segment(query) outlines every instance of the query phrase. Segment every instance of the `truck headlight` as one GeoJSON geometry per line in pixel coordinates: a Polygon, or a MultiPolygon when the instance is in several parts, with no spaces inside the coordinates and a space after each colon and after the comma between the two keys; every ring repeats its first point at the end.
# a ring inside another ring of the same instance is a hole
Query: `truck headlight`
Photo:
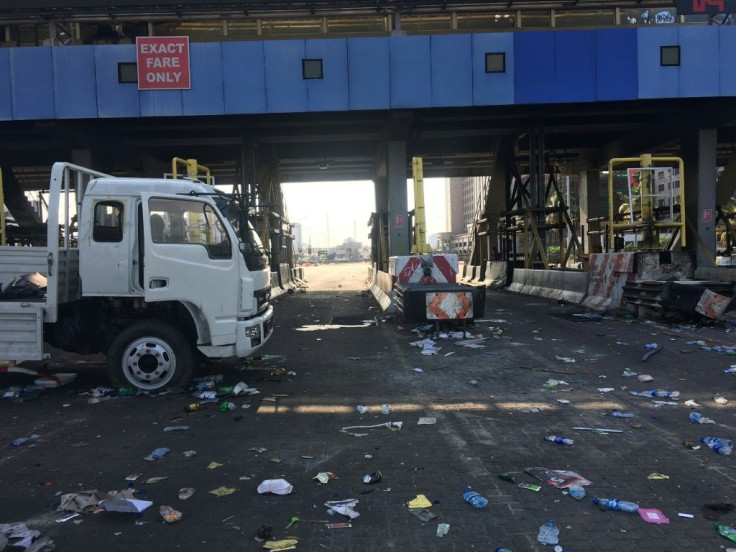
{"type": "Polygon", "coordinates": [[[260,325],[254,325],[256,326],[246,327],[245,330],[245,336],[252,341],[256,341],[256,340],[260,341],[261,333],[260,325]]]}

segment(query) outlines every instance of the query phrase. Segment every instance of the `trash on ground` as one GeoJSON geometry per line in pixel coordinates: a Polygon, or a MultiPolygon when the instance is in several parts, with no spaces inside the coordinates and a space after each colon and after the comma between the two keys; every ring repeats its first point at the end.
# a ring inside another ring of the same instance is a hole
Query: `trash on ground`
{"type": "Polygon", "coordinates": [[[296,546],[299,542],[297,538],[289,538],[276,541],[268,541],[264,543],[263,548],[274,552],[278,552],[292,550],[296,549],[296,546]]]}
{"type": "Polygon", "coordinates": [[[717,404],[724,405],[728,403],[728,400],[724,397],[718,393],[713,394],[713,399],[717,404]]]}
{"type": "Polygon", "coordinates": [[[269,493],[279,495],[289,495],[293,490],[293,486],[283,479],[272,479],[270,480],[265,480],[258,486],[257,490],[259,494],[269,493]]]}
{"type": "Polygon", "coordinates": [[[653,389],[655,390],[639,391],[641,392],[634,391],[630,391],[630,394],[634,396],[649,397],[653,397],[668,398],[674,400],[678,400],[680,395],[680,391],[671,391],[663,389],[653,389]]]}
{"type": "Polygon", "coordinates": [[[345,522],[341,523],[337,523],[329,524],[329,522],[326,526],[327,529],[329,529],[351,528],[352,524],[348,522],[345,522]]]}
{"type": "Polygon", "coordinates": [[[556,359],[565,363],[574,363],[577,361],[573,358],[567,357],[563,357],[556,355],[555,356],[556,359]]]}
{"type": "Polygon", "coordinates": [[[501,473],[497,475],[498,478],[504,481],[512,483],[516,483],[516,479],[515,476],[509,473],[501,473]]]}
{"type": "Polygon", "coordinates": [[[647,479],[652,480],[666,480],[671,478],[667,475],[655,472],[652,473],[647,476],[647,479]]]}
{"type": "Polygon", "coordinates": [[[539,532],[537,537],[537,541],[545,545],[555,545],[559,543],[559,529],[556,525],[553,520],[549,520],[544,524],[540,527],[539,532]]]}
{"type": "Polygon", "coordinates": [[[570,384],[563,380],[549,379],[544,384],[546,388],[552,389],[562,385],[567,386],[570,384]]]}
{"type": "Polygon", "coordinates": [[[525,472],[539,480],[543,481],[548,484],[560,489],[567,488],[573,485],[585,486],[586,485],[592,485],[592,482],[586,479],[580,475],[574,472],[566,470],[554,470],[542,467],[531,467],[523,469],[525,472]]]}
{"type": "Polygon", "coordinates": [[[356,499],[344,499],[346,500],[324,502],[324,504],[329,510],[348,517],[353,520],[361,515],[357,512],[354,509],[357,505],[359,501],[356,499]]]}
{"type": "Polygon", "coordinates": [[[607,393],[615,390],[611,387],[605,387],[603,388],[597,388],[598,391],[602,393],[607,393]]]}
{"type": "MultiPolygon", "coordinates": [[[[341,428],[340,432],[348,433],[353,430],[358,429],[368,429],[385,428],[393,430],[399,430],[403,427],[403,422],[386,422],[382,423],[373,425],[368,425],[348,426],[341,428]]],[[[365,434],[356,434],[352,433],[352,435],[361,436],[367,435],[365,434]]]]}
{"type": "Polygon", "coordinates": [[[103,508],[107,511],[113,512],[130,513],[141,513],[154,504],[150,501],[134,499],[131,491],[126,490],[119,492],[117,497],[112,496],[99,501],[98,506],[103,508]]]}
{"type": "Polygon", "coordinates": [[[81,513],[88,513],[94,511],[99,501],[106,497],[104,493],[100,493],[96,490],[86,490],[75,493],[69,493],[61,495],[60,504],[57,510],[81,513]]]}
{"type": "Polygon", "coordinates": [[[698,408],[702,406],[694,400],[690,399],[684,402],[685,405],[692,408],[698,408]]]}
{"type": "Polygon", "coordinates": [[[192,496],[194,495],[195,489],[193,488],[180,488],[178,492],[178,498],[181,500],[186,500],[192,496]]]}
{"type": "Polygon", "coordinates": [[[361,405],[357,405],[356,408],[357,411],[361,414],[365,414],[367,411],[368,410],[366,406],[361,405]]]}
{"type": "Polygon", "coordinates": [[[223,466],[223,464],[213,461],[207,465],[207,469],[211,469],[210,470],[218,468],[222,466],[223,466]]]}
{"type": "Polygon", "coordinates": [[[418,419],[417,425],[432,425],[436,424],[437,420],[436,418],[432,417],[422,417],[418,419]]]}
{"type": "Polygon", "coordinates": [[[415,498],[409,501],[407,505],[409,509],[421,509],[428,508],[432,506],[432,502],[428,500],[428,498],[423,494],[418,494],[415,498]]]}
{"type": "Polygon", "coordinates": [[[441,348],[437,347],[435,342],[427,337],[426,339],[418,341],[412,342],[411,341],[410,345],[420,348],[423,355],[431,355],[438,354],[441,348]]]}
{"type": "Polygon", "coordinates": [[[382,478],[382,474],[379,470],[379,472],[374,472],[363,476],[363,482],[366,484],[373,484],[379,482],[382,478]]]}
{"type": "Polygon", "coordinates": [[[340,478],[331,472],[320,472],[315,476],[311,479],[319,481],[321,484],[325,484],[329,481],[334,479],[338,479],[340,478]]]}
{"type": "Polygon", "coordinates": [[[541,486],[534,484],[525,483],[521,483],[517,485],[519,486],[518,487],[536,492],[538,492],[541,490],[541,486]]]}
{"type": "Polygon", "coordinates": [[[163,447],[153,450],[148,456],[144,457],[144,460],[151,461],[155,461],[161,458],[167,454],[170,450],[170,449],[163,447]]]}
{"type": "Polygon", "coordinates": [[[678,515],[680,517],[689,519],[693,519],[694,517],[694,515],[692,514],[679,512],[678,515]]]}
{"type": "Polygon", "coordinates": [[[558,444],[569,445],[574,445],[574,439],[565,438],[551,435],[549,436],[544,436],[543,439],[544,441],[553,442],[558,444]]]}
{"type": "Polygon", "coordinates": [[[629,513],[635,513],[639,510],[639,505],[635,503],[616,499],[611,499],[594,497],[592,501],[594,505],[598,505],[601,510],[606,510],[623,511],[629,513]]]}
{"type": "Polygon", "coordinates": [[[214,489],[209,491],[209,494],[219,497],[230,495],[235,493],[238,489],[234,488],[230,488],[223,486],[214,489]]]}
{"type": "Polygon", "coordinates": [[[192,457],[196,455],[197,453],[196,451],[192,450],[188,450],[181,453],[186,457],[192,457]]]}
{"type": "Polygon", "coordinates": [[[657,509],[647,508],[639,508],[638,511],[639,514],[645,522],[652,524],[668,524],[669,520],[661,511],[657,509]]]}
{"type": "Polygon", "coordinates": [[[450,525],[445,523],[440,523],[437,528],[437,532],[436,533],[437,537],[442,537],[448,534],[450,527],[450,525]]]}
{"type": "Polygon", "coordinates": [[[22,446],[27,444],[35,442],[42,437],[37,434],[32,434],[31,436],[18,438],[11,442],[10,444],[15,447],[22,446]]]}
{"type": "Polygon", "coordinates": [[[577,500],[581,500],[585,497],[587,493],[584,487],[580,485],[576,484],[568,486],[568,494],[573,498],[577,500]]]}
{"type": "Polygon", "coordinates": [[[704,504],[701,508],[702,513],[705,518],[711,521],[716,521],[723,515],[729,513],[734,510],[735,506],[731,503],[713,503],[709,504],[704,504]]]}
{"type": "Polygon", "coordinates": [[[663,350],[664,347],[660,347],[662,348],[657,348],[649,351],[643,355],[642,360],[642,362],[646,362],[654,355],[658,353],[663,350]]]}
{"type": "Polygon", "coordinates": [[[601,434],[614,433],[623,433],[623,430],[604,428],[600,428],[586,427],[578,426],[573,428],[573,430],[588,431],[601,434]]]}
{"type": "Polygon", "coordinates": [[[636,376],[639,374],[637,372],[630,370],[624,370],[622,374],[625,377],[631,377],[636,376]]]}
{"type": "Polygon", "coordinates": [[[648,374],[641,374],[637,376],[638,381],[643,382],[650,382],[654,380],[653,376],[652,376],[648,374]]]}
{"type": "Polygon", "coordinates": [[[416,509],[408,508],[409,513],[410,513],[422,521],[427,522],[437,517],[434,513],[426,509],[416,509]]]}
{"type": "Polygon", "coordinates": [[[242,394],[243,395],[251,395],[260,394],[259,390],[255,388],[251,388],[244,382],[240,382],[234,386],[232,391],[233,395],[237,396],[242,394]]]}
{"type": "Polygon", "coordinates": [[[254,452],[259,453],[259,454],[267,451],[267,449],[262,447],[252,447],[247,450],[254,452]]]}
{"type": "Polygon", "coordinates": [[[721,536],[736,543],[736,529],[732,527],[717,523],[715,523],[714,526],[721,536]]]}
{"type": "Polygon", "coordinates": [[[417,373],[423,373],[423,370],[420,368],[414,368],[411,370],[417,373]]]}
{"type": "Polygon", "coordinates": [[[689,416],[689,420],[691,423],[708,424],[715,424],[715,421],[709,418],[708,418],[697,412],[692,412],[689,416]]]}
{"type": "Polygon", "coordinates": [[[656,343],[648,343],[650,344],[645,344],[644,347],[646,349],[653,350],[658,348],[658,344],[656,343]]]}
{"type": "Polygon", "coordinates": [[[462,496],[464,500],[469,504],[475,508],[480,509],[486,507],[488,504],[488,499],[484,497],[478,493],[474,491],[469,487],[468,487],[463,490],[462,496]]]}
{"type": "Polygon", "coordinates": [[[145,480],[144,483],[147,484],[152,484],[168,479],[168,476],[154,476],[156,477],[151,477],[145,480]]]}
{"type": "Polygon", "coordinates": [[[53,541],[48,537],[44,537],[40,538],[41,534],[38,530],[33,530],[28,528],[26,523],[20,522],[12,523],[0,524],[0,534],[9,546],[21,548],[38,552],[55,549],[53,541]]]}
{"type": "Polygon", "coordinates": [[[614,417],[623,418],[632,418],[636,415],[632,414],[634,413],[622,412],[618,410],[613,410],[610,415],[610,416],[614,417]]]}
{"type": "Polygon", "coordinates": [[[540,409],[536,407],[523,407],[517,410],[520,412],[523,413],[536,413],[540,412],[540,409]]]}
{"type": "Polygon", "coordinates": [[[488,339],[487,337],[482,337],[484,338],[473,339],[461,341],[456,342],[455,344],[458,345],[473,349],[485,348],[485,346],[480,344],[482,342],[488,339]]]}
{"type": "Polygon", "coordinates": [[[187,431],[191,429],[191,426],[187,425],[183,425],[181,426],[166,426],[163,430],[164,432],[181,431],[187,431]]]}
{"type": "Polygon", "coordinates": [[[730,455],[733,449],[733,442],[729,440],[721,438],[713,437],[701,437],[700,441],[705,444],[715,452],[724,455],[730,455]]]}
{"type": "Polygon", "coordinates": [[[388,415],[390,412],[390,405],[388,404],[383,404],[381,408],[381,413],[384,415],[388,415]]]}
{"type": "Polygon", "coordinates": [[[557,403],[558,402],[565,405],[570,404],[571,401],[570,401],[566,399],[557,399],[557,403]]]}

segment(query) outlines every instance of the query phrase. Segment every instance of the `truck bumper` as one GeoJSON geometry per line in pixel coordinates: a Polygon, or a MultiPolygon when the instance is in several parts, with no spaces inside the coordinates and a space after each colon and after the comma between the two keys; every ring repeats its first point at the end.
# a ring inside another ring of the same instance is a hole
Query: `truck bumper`
{"type": "Polygon", "coordinates": [[[242,358],[251,356],[261,347],[266,343],[271,336],[273,331],[273,309],[270,305],[264,314],[255,317],[238,321],[236,327],[235,343],[228,345],[208,346],[210,345],[199,345],[198,350],[209,358],[230,358],[235,357],[242,358]]]}

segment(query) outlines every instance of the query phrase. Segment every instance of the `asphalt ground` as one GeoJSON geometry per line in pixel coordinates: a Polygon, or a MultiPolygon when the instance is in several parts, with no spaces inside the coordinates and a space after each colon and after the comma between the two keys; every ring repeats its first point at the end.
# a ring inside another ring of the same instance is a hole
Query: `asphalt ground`
{"type": "MultiPolygon", "coordinates": [[[[505,292],[488,291],[484,319],[470,329],[487,339],[475,350],[440,338],[438,355],[425,356],[409,344],[417,339],[410,326],[383,316],[370,294],[333,283],[277,300],[275,335],[262,352],[266,358],[248,363],[219,363],[210,367],[228,386],[243,381],[260,390],[258,396],[234,399],[236,410],[220,413],[217,402],[187,414],[183,408],[196,400],[187,392],[91,400],[89,390],[107,383],[94,358],[56,357],[56,370],[79,373],[73,384],[43,392],[36,401],[0,400],[0,523],[23,521],[53,539],[59,551],[194,550],[260,550],[264,544],[253,539],[260,526],[272,526],[274,538],[297,537],[297,550],[384,551],[490,551],[500,546],[519,551],[553,550],[536,542],[540,525],[552,519],[560,529],[560,545],[567,551],[718,551],[732,543],[721,537],[700,511],[704,504],[734,502],[734,457],[684,446],[702,436],[735,437],[736,375],[723,373],[736,359],[686,342],[701,339],[708,344],[733,345],[735,335],[728,324],[699,327],[624,318],[590,318],[578,307],[505,292]],[[60,495],[93,489],[104,492],[129,488],[128,474],[143,474],[130,486],[136,497],[155,503],[141,514],[101,512],[58,523],[60,495]],[[523,472],[525,467],[571,470],[591,481],[587,497],[579,501],[523,472]],[[646,524],[638,514],[600,510],[590,502],[595,495],[637,502],[643,508],[660,508],[670,524],[646,524]],[[656,388],[681,391],[679,405],[656,407],[651,400],[627,393],[656,388]],[[260,495],[255,490],[262,480],[284,478],[295,488],[290,496],[260,495]],[[405,504],[419,494],[426,495],[436,518],[424,523],[409,513],[405,504]],[[357,519],[328,514],[325,501],[357,498],[357,519]],[[462,500],[462,491],[467,485],[490,499],[487,507],[478,511],[462,500]],[[702,405],[695,410],[717,421],[715,425],[690,424],[688,398],[702,405]],[[382,428],[341,432],[344,426],[379,424],[403,421],[401,431],[382,428]],[[183,512],[181,522],[162,523],[158,508],[164,504],[183,512]],[[511,472],[518,482],[540,484],[538,493],[497,478],[501,472],[511,472]],[[10,441],[34,433],[42,435],[35,444],[12,448],[10,441]],[[543,441],[545,434],[575,439],[572,447],[543,441]],[[654,376],[649,384],[621,374],[627,369],[654,376]],[[143,459],[159,446],[171,451],[154,463],[143,459]],[[646,344],[655,342],[663,349],[642,363],[646,344]],[[338,478],[322,484],[312,479],[319,472],[333,472],[338,478]],[[208,492],[221,486],[238,489],[231,495],[217,497],[208,492]],[[571,429],[578,426],[622,430],[606,434],[571,429]],[[195,488],[194,496],[184,501],[177,497],[180,487],[195,488]],[[379,483],[364,485],[362,476],[381,471],[379,483]],[[635,414],[631,419],[610,417],[614,408],[635,414]],[[164,426],[189,425],[191,430],[165,433],[164,426]],[[437,538],[438,523],[450,524],[448,534],[437,538]],[[416,425],[420,417],[436,417],[435,425],[416,425]],[[715,391],[731,401],[724,406],[713,401],[715,391]],[[352,523],[350,528],[330,528],[324,523],[352,523]],[[648,479],[651,473],[665,474],[669,479],[648,479]],[[381,405],[390,404],[390,415],[381,414],[381,405]],[[357,413],[356,405],[367,406],[367,414],[357,413]],[[548,379],[565,381],[550,389],[548,379]],[[168,477],[146,485],[149,477],[168,477]],[[285,529],[293,516],[302,520],[285,529]]],[[[0,375],[0,387],[30,382],[28,376],[0,375]]],[[[722,515],[720,522],[736,527],[736,512],[722,515]]],[[[309,268],[306,277],[317,279],[323,268],[309,268]]]]}

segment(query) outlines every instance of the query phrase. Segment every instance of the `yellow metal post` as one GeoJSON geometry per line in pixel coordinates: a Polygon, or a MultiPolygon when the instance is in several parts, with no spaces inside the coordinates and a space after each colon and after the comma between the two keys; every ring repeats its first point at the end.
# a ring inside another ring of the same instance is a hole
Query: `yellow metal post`
{"type": "Polygon", "coordinates": [[[0,168],[0,245],[4,246],[7,245],[6,230],[5,208],[4,201],[4,192],[2,175],[2,171],[0,168]]]}
{"type": "Polygon", "coordinates": [[[419,255],[431,253],[431,247],[426,242],[426,224],[423,179],[423,165],[421,157],[412,157],[412,170],[414,186],[415,222],[414,243],[411,252],[419,255]]]}
{"type": "Polygon", "coordinates": [[[189,158],[189,159],[174,157],[172,160],[172,179],[178,179],[177,165],[182,163],[186,168],[186,178],[199,179],[200,171],[206,175],[205,180],[205,184],[212,184],[211,177],[211,172],[208,167],[198,164],[196,159],[189,158]]]}

